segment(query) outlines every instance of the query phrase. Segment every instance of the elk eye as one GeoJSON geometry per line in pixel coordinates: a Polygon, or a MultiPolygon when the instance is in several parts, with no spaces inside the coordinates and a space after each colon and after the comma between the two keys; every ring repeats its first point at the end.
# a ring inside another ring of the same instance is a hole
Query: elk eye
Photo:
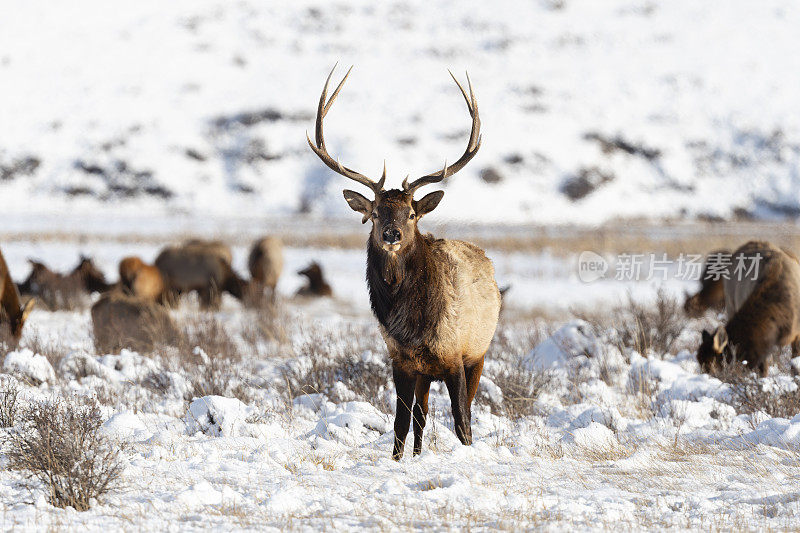
{"type": "Polygon", "coordinates": [[[409,219],[411,220],[415,219],[415,213],[411,212],[409,215],[409,219]]]}
{"type": "Polygon", "coordinates": [[[378,220],[379,217],[377,212],[374,212],[372,215],[373,219],[378,220]]]}

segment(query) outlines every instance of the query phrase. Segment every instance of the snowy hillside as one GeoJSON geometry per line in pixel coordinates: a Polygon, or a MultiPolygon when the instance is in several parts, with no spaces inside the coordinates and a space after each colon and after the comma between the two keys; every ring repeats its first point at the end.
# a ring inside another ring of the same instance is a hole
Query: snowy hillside
{"type": "Polygon", "coordinates": [[[329,2],[302,0],[293,2],[145,1],[121,5],[97,0],[78,3],[33,1],[15,4],[12,16],[0,17],[0,189],[5,212],[79,213],[98,210],[111,213],[177,213],[253,216],[317,215],[351,217],[339,193],[347,181],[324,168],[305,145],[305,130],[313,130],[313,114],[325,76],[336,61],[357,66],[328,118],[327,144],[349,165],[369,175],[377,175],[386,157],[390,183],[434,170],[459,156],[466,145],[470,119],[447,68],[463,80],[468,68],[479,100],[485,142],[472,164],[445,185],[448,194],[436,214],[442,220],[558,223],[570,221],[587,223],[622,217],[796,217],[800,211],[800,114],[796,111],[800,84],[800,5],[790,1],[748,2],[542,0],[527,2],[329,2]]]}

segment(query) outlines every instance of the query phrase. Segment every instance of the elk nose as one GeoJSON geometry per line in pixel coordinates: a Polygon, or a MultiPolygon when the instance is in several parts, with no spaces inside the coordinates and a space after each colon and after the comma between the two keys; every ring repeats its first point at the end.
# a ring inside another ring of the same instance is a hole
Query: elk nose
{"type": "Polygon", "coordinates": [[[391,228],[384,230],[382,237],[384,242],[387,244],[396,244],[400,242],[402,235],[400,230],[395,228],[391,228]]]}

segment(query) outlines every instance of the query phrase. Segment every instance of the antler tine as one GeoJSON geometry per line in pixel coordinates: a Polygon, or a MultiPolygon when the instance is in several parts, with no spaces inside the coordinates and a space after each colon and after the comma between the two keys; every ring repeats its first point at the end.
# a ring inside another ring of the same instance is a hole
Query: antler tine
{"type": "Polygon", "coordinates": [[[307,141],[312,150],[330,169],[338,173],[370,188],[376,195],[381,191],[385,182],[385,164],[384,167],[384,173],[380,181],[376,182],[357,172],[343,165],[329,154],[325,145],[323,130],[323,121],[347,79],[353,67],[351,66],[328,100],[327,97],[327,92],[330,81],[338,63],[336,63],[327,78],[319,101],[315,127],[315,137],[316,143],[313,143],[307,131],[307,141]]]}
{"type": "Polygon", "coordinates": [[[444,168],[440,171],[419,178],[409,184],[407,176],[402,185],[404,190],[413,194],[416,190],[422,186],[442,181],[445,177],[453,175],[464,167],[475,155],[480,147],[482,138],[480,134],[480,120],[478,112],[477,100],[468,73],[466,74],[469,90],[469,97],[464,88],[449,70],[448,71],[460,90],[466,102],[472,121],[471,133],[467,147],[464,153],[453,165],[447,166],[446,161],[444,168]]]}

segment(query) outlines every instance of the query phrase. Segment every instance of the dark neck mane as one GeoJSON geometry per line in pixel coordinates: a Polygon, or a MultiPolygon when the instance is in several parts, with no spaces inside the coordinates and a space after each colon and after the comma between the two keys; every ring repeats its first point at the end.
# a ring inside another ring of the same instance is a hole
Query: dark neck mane
{"type": "Polygon", "coordinates": [[[371,238],[368,243],[367,258],[367,279],[372,309],[380,323],[391,337],[404,346],[414,348],[425,346],[429,343],[444,308],[442,295],[439,287],[440,281],[430,245],[431,237],[423,237],[417,230],[413,243],[397,254],[390,254],[374,244],[371,238]]]}

